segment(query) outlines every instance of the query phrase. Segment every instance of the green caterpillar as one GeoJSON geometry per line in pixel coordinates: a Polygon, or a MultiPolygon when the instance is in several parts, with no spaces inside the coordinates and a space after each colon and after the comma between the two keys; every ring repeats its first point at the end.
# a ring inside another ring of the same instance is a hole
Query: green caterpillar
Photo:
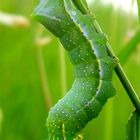
{"type": "MultiPolygon", "coordinates": [[[[63,98],[59,100],[57,104],[50,109],[49,115],[47,119],[47,127],[49,135],[47,140],[73,140],[78,134],[86,125],[89,121],[98,116],[103,106],[106,102],[108,98],[114,96],[115,90],[111,82],[112,76],[113,71],[115,66],[115,62],[113,58],[109,57],[106,47],[107,39],[105,35],[97,32],[94,26],[95,19],[90,11],[85,14],[83,9],[78,9],[77,5],[78,1],[76,0],[43,0],[36,9],[34,13],[34,17],[40,22],[51,32],[58,38],[68,53],[72,64],[73,64],[74,68],[75,79],[71,89],[68,92],[63,98]]],[[[86,1],[82,1],[85,5],[85,10],[87,7],[86,1]]]]}

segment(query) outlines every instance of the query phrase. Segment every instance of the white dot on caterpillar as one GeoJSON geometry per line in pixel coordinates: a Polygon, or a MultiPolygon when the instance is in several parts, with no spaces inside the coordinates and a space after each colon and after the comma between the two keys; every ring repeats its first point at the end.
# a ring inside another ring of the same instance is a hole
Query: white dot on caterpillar
{"type": "Polygon", "coordinates": [[[83,58],[80,59],[82,60],[87,63],[89,63],[83,58]]]}

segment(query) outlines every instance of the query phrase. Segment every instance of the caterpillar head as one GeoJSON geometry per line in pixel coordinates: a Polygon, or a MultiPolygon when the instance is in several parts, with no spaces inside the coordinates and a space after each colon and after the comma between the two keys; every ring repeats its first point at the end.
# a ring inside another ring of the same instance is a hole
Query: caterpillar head
{"type": "Polygon", "coordinates": [[[35,9],[32,15],[32,16],[45,26],[46,28],[56,36],[58,37],[62,36],[67,29],[70,24],[66,24],[71,22],[69,17],[65,14],[63,14],[67,12],[66,11],[64,7],[64,2],[61,0],[41,0],[40,3],[35,9]]]}

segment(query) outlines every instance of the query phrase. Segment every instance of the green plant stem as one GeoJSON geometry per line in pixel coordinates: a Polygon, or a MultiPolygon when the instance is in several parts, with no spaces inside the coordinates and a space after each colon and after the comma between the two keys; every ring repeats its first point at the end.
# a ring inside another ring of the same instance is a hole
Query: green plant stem
{"type": "Polygon", "coordinates": [[[138,112],[140,113],[140,100],[134,89],[131,84],[124,71],[120,64],[118,63],[115,69],[115,71],[122,84],[131,100],[135,107],[138,112]]]}
{"type": "MultiPolygon", "coordinates": [[[[140,100],[134,89],[131,84],[124,71],[122,67],[119,62],[119,60],[115,68],[115,71],[122,84],[126,91],[128,95],[131,100],[137,111],[138,112],[140,113],[140,100]]],[[[117,60],[117,58],[115,54],[109,44],[108,42],[106,45],[108,52],[110,56],[117,60]]],[[[83,8],[84,9],[83,12],[84,10],[86,15],[88,12],[88,10],[85,10],[85,6],[82,6],[83,3],[82,0],[80,0],[79,1],[79,3],[77,3],[77,8],[78,6],[80,11],[83,8]],[[80,1],[82,2],[80,4],[80,1]]],[[[98,21],[94,21],[94,23],[93,23],[95,28],[97,32],[102,34],[103,33],[98,23],[96,22],[98,21]]],[[[139,0],[138,3],[140,3],[139,0]]],[[[72,0],[74,1],[76,0],[72,0]]]]}

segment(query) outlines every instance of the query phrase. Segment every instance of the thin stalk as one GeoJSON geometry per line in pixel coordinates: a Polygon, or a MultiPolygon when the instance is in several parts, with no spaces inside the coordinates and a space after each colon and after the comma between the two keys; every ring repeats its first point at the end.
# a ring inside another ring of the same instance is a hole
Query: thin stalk
{"type": "Polygon", "coordinates": [[[119,64],[121,63],[118,63],[115,69],[115,71],[122,84],[131,100],[135,107],[138,112],[140,113],[140,100],[134,89],[125,73],[121,65],[119,64]]]}
{"type": "Polygon", "coordinates": [[[3,113],[1,107],[0,110],[0,136],[1,134],[2,129],[3,117],[3,113]]]}
{"type": "Polygon", "coordinates": [[[43,56],[43,46],[47,46],[50,43],[51,39],[47,37],[43,37],[41,36],[42,32],[42,28],[38,27],[36,31],[35,38],[36,53],[38,66],[39,70],[41,84],[44,96],[46,107],[47,110],[51,110],[49,109],[51,108],[53,104],[52,99],[50,92],[48,83],[48,79],[45,67],[45,64],[43,56]]]}
{"type": "Polygon", "coordinates": [[[140,0],[137,0],[138,10],[139,20],[139,24],[140,22],[140,0]]]}
{"type": "MultiPolygon", "coordinates": [[[[131,84],[124,71],[122,67],[119,62],[119,60],[115,68],[115,71],[119,79],[126,91],[133,104],[138,112],[140,113],[140,100],[134,89],[131,84]]],[[[106,45],[108,52],[110,56],[117,60],[117,58],[112,49],[113,48],[111,48],[109,43],[106,44],[106,45]]],[[[98,33],[102,33],[102,31],[98,23],[97,22],[96,20],[93,24],[94,24],[95,28],[98,33]]],[[[85,9],[85,6],[82,7],[82,3],[83,5],[82,1],[81,4],[77,5],[77,6],[81,7],[78,9],[83,9],[81,8],[85,9]]],[[[85,14],[89,13],[88,12],[88,9],[87,11],[85,10],[82,11],[86,11],[85,14]]],[[[138,3],[140,3],[139,0],[138,1],[138,3]]],[[[79,0],[80,3],[81,0],[79,0]]]]}
{"type": "Polygon", "coordinates": [[[41,82],[42,83],[42,87],[44,94],[47,111],[48,109],[49,111],[52,106],[52,99],[50,93],[49,87],[48,84],[48,80],[47,75],[45,70],[45,66],[42,52],[42,48],[41,47],[39,48],[38,46],[37,51],[37,58],[39,70],[41,82]]]}

